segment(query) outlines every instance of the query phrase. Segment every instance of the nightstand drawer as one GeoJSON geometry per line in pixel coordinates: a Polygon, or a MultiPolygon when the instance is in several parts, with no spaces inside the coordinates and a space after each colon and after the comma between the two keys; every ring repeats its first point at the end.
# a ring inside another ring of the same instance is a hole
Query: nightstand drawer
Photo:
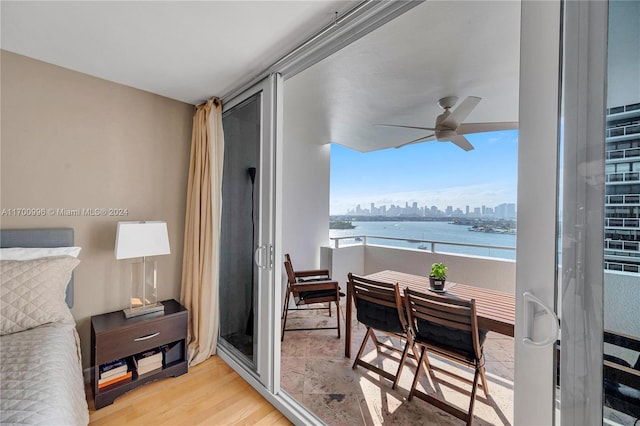
{"type": "Polygon", "coordinates": [[[178,314],[160,317],[152,321],[146,321],[99,334],[101,338],[97,339],[96,346],[98,357],[97,363],[99,364],[107,362],[133,354],[142,352],[161,345],[186,338],[187,322],[187,312],[185,311],[178,314]]]}

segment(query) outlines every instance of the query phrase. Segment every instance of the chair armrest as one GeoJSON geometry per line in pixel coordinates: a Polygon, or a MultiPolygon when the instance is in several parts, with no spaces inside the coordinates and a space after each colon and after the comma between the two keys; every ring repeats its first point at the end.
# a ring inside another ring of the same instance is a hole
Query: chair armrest
{"type": "Polygon", "coordinates": [[[632,388],[640,390],[640,371],[605,360],[603,374],[605,378],[628,386],[632,388]]]}
{"type": "Polygon", "coordinates": [[[295,271],[294,273],[296,277],[305,277],[320,276],[324,276],[329,277],[329,271],[326,269],[319,269],[317,270],[305,270],[295,271]]]}
{"type": "Polygon", "coordinates": [[[303,283],[298,283],[291,285],[291,290],[295,292],[315,291],[320,290],[338,290],[339,283],[336,281],[323,281],[319,282],[315,282],[303,283]]]}
{"type": "Polygon", "coordinates": [[[640,352],[640,339],[634,336],[608,330],[604,330],[604,342],[621,347],[632,350],[636,352],[640,352]]]}

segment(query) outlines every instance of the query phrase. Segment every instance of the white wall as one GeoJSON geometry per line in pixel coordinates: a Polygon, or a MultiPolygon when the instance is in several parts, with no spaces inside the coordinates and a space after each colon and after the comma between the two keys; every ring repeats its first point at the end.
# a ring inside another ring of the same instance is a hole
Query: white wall
{"type": "Polygon", "coordinates": [[[331,275],[333,279],[338,281],[343,289],[346,289],[346,283],[348,280],[348,273],[363,275],[365,274],[364,266],[365,262],[364,254],[365,256],[364,246],[360,245],[354,245],[337,249],[326,247],[322,247],[323,258],[327,263],[325,267],[331,271],[331,275]]]}
{"type": "MultiPolygon", "coordinates": [[[[609,271],[605,271],[604,278],[604,329],[634,336],[640,336],[640,315],[638,315],[638,303],[640,299],[640,280],[637,274],[623,272],[609,271]]],[[[632,366],[638,358],[637,352],[624,351],[617,347],[613,346],[607,345],[605,353],[613,354],[627,360],[632,366]]]]}
{"type": "MultiPolygon", "coordinates": [[[[275,250],[280,255],[287,253],[291,255],[294,269],[313,269],[321,267],[321,259],[320,248],[327,243],[329,232],[329,198],[330,146],[326,137],[320,136],[315,139],[310,139],[307,130],[312,123],[314,115],[312,111],[314,104],[312,99],[307,103],[287,103],[287,99],[300,97],[290,95],[298,91],[305,91],[297,82],[295,77],[285,81],[283,147],[279,156],[281,160],[282,183],[279,203],[282,207],[281,246],[275,250]]],[[[282,280],[283,290],[287,284],[283,273],[282,280]]]]}
{"type": "Polygon", "coordinates": [[[370,274],[389,269],[424,276],[429,275],[431,263],[442,262],[448,266],[447,277],[449,281],[462,283],[479,287],[511,293],[515,291],[515,261],[442,253],[431,253],[423,250],[373,245],[354,245],[335,249],[326,247],[322,250],[331,251],[332,267],[332,277],[341,282],[346,281],[347,272],[359,274],[370,274]]]}

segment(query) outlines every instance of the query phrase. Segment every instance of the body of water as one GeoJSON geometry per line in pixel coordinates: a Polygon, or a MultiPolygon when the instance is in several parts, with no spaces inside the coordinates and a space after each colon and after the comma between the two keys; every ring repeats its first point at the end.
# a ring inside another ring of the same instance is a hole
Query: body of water
{"type": "MultiPolygon", "coordinates": [[[[355,229],[330,229],[330,238],[336,237],[361,236],[360,235],[432,241],[438,241],[508,247],[516,247],[516,235],[475,232],[469,231],[469,226],[451,224],[447,222],[407,222],[403,221],[395,222],[360,222],[354,221],[355,229]]],[[[506,250],[437,244],[435,251],[511,259],[515,259],[515,250],[506,250]]],[[[429,244],[414,242],[367,238],[367,243],[411,248],[418,249],[422,246],[427,246],[427,251],[431,248],[429,244]]],[[[340,241],[340,246],[358,243],[354,238],[340,241]]]]}

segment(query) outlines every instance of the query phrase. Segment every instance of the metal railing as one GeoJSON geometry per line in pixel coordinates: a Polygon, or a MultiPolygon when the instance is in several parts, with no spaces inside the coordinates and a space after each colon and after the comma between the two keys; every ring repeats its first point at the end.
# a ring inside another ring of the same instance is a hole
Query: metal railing
{"type": "Polygon", "coordinates": [[[606,159],[609,160],[622,159],[626,159],[635,158],[640,156],[640,148],[628,148],[626,149],[621,149],[613,150],[606,152],[606,159]]]}
{"type": "Polygon", "coordinates": [[[613,250],[617,250],[632,251],[636,252],[640,251],[640,242],[631,242],[619,240],[605,240],[605,249],[613,250]]]}
{"type": "Polygon", "coordinates": [[[606,175],[606,182],[612,183],[619,182],[636,182],[640,181],[640,172],[620,172],[606,175]]]}
{"type": "MultiPolygon", "coordinates": [[[[424,250],[430,253],[442,253],[442,251],[435,250],[437,246],[449,246],[478,249],[498,250],[502,250],[515,253],[516,247],[488,245],[481,244],[463,243],[417,239],[412,239],[392,237],[367,235],[352,235],[354,236],[330,237],[335,249],[340,248],[340,242],[344,240],[353,240],[355,244],[349,244],[352,245],[369,245],[371,240],[378,240],[398,242],[402,242],[412,244],[418,244],[417,249],[424,250]]],[[[413,247],[399,246],[393,246],[400,248],[411,248],[413,247]]]]}
{"type": "Polygon", "coordinates": [[[640,204],[640,195],[632,194],[627,195],[605,195],[605,204],[640,204]]]}
{"type": "Polygon", "coordinates": [[[605,218],[605,226],[608,227],[636,228],[640,227],[640,220],[635,218],[605,218]]]}
{"type": "Polygon", "coordinates": [[[640,273],[640,266],[636,264],[628,263],[613,262],[605,260],[605,270],[627,272],[640,273]]]}

